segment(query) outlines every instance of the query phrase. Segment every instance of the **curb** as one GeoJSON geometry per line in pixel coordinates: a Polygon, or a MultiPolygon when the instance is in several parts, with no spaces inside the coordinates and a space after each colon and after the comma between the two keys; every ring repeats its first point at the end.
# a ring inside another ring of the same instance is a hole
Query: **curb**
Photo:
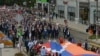
{"type": "Polygon", "coordinates": [[[28,56],[28,54],[26,54],[26,52],[23,46],[23,53],[26,55],[24,56],[28,56]]]}
{"type": "Polygon", "coordinates": [[[100,48],[100,44],[99,43],[95,43],[95,42],[88,39],[90,45],[95,46],[100,48]]]}
{"type": "Polygon", "coordinates": [[[71,30],[77,31],[84,34],[88,34],[86,33],[73,28],[69,27],[71,30]]]}

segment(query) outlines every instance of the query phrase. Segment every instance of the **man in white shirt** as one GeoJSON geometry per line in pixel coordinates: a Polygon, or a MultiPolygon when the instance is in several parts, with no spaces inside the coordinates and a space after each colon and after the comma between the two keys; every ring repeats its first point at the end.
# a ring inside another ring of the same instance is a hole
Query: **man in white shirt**
{"type": "Polygon", "coordinates": [[[31,39],[28,44],[29,49],[31,49],[33,45],[33,41],[31,39]]]}

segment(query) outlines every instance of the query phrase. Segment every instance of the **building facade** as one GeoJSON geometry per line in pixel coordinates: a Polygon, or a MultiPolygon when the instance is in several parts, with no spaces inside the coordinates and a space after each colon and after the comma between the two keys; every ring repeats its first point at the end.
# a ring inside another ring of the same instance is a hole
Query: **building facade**
{"type": "MultiPolygon", "coordinates": [[[[97,6],[96,1],[91,0],[93,1],[89,0],[71,0],[67,1],[67,4],[64,4],[64,0],[57,0],[56,11],[58,15],[58,16],[63,17],[68,20],[71,21],[80,23],[88,25],[86,24],[94,24],[96,20],[97,15],[96,10],[97,10],[97,6]]],[[[98,3],[98,20],[100,20],[100,0],[98,3]]]]}
{"type": "Polygon", "coordinates": [[[41,11],[47,11],[47,13],[54,12],[56,4],[56,0],[37,0],[36,2],[38,9],[42,10],[41,9],[43,10],[41,11]]]}

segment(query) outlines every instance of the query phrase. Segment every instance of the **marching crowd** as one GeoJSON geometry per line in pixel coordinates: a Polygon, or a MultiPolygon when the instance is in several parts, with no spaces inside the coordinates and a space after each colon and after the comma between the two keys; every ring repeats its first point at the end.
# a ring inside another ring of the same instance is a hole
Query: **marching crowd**
{"type": "MultiPolygon", "coordinates": [[[[42,47],[41,49],[41,44],[43,44],[43,42],[48,40],[49,39],[58,39],[60,36],[60,32],[64,31],[63,32],[63,35],[65,39],[66,37],[69,41],[74,42],[73,38],[70,37],[70,32],[67,26],[65,26],[64,25],[63,30],[57,22],[57,24],[50,22],[49,22],[45,20],[46,14],[46,13],[40,10],[38,10],[32,9],[34,10],[27,9],[23,8],[25,9],[20,10],[20,15],[23,16],[23,20],[22,18],[21,22],[17,22],[16,19],[13,18],[18,14],[18,11],[17,10],[13,10],[7,11],[9,10],[1,11],[0,12],[0,31],[4,32],[12,41],[13,43],[13,47],[17,46],[16,45],[17,40],[18,41],[21,36],[22,36],[22,40],[26,48],[27,52],[30,52],[30,54],[32,56],[32,55],[31,54],[35,54],[33,56],[34,56],[36,54],[40,53],[41,56],[47,55],[46,54],[46,52],[45,47],[42,47]],[[36,17],[39,16],[39,19],[36,17]]],[[[93,48],[92,46],[91,50],[93,51],[94,46],[93,48]]],[[[100,52],[100,51],[99,48],[96,49],[99,50],[98,52],[100,52]]],[[[49,56],[53,56],[51,55],[49,54],[49,56]]],[[[53,18],[53,16],[50,17],[53,18]]],[[[88,45],[87,43],[86,46],[88,45]]],[[[56,54],[57,56],[57,53],[56,54]]]]}
{"type": "MultiPolygon", "coordinates": [[[[8,10],[10,11],[6,10],[0,11],[0,31],[4,32],[7,36],[8,34],[8,38],[10,38],[13,42],[15,48],[16,41],[17,42],[19,38],[20,36],[21,38],[21,34],[23,36],[23,40],[25,44],[25,46],[28,52],[28,48],[27,43],[29,41],[33,41],[34,39],[38,40],[42,40],[46,39],[44,40],[51,39],[57,39],[59,36],[59,32],[60,34],[61,30],[59,26],[59,24],[55,24],[55,23],[48,22],[44,19],[36,19],[37,16],[41,17],[39,18],[46,17],[45,13],[43,13],[43,12],[38,10],[38,12],[35,12],[35,10],[23,9],[24,10],[20,10],[21,16],[23,16],[24,19],[21,20],[20,25],[21,26],[17,26],[19,25],[19,22],[15,21],[17,20],[13,18],[18,14],[18,11],[16,10],[8,10]]],[[[64,33],[64,37],[67,33],[67,29],[68,31],[67,25],[66,27],[64,27],[63,31],[64,33]]]]}

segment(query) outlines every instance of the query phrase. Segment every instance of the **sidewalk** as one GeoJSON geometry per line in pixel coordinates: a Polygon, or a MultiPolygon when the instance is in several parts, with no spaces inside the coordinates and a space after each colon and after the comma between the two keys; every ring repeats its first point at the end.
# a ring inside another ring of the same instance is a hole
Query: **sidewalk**
{"type": "Polygon", "coordinates": [[[92,40],[92,43],[90,40],[89,44],[93,46],[99,47],[100,49],[100,39],[96,40],[92,40]]]}
{"type": "MultiPolygon", "coordinates": [[[[2,56],[14,56],[16,52],[17,53],[20,51],[16,48],[3,48],[1,54],[2,52],[2,56]]],[[[24,51],[23,54],[25,54],[24,51]]],[[[26,54],[25,56],[27,56],[26,54]]]]}
{"type": "Polygon", "coordinates": [[[17,53],[18,53],[18,49],[10,48],[3,48],[2,51],[2,56],[14,56],[16,52],[17,53]]]}
{"type": "MultiPolygon", "coordinates": [[[[73,29],[87,34],[86,31],[86,30],[88,26],[87,25],[79,24],[81,23],[76,24],[75,22],[69,21],[68,22],[68,27],[73,29]]],[[[64,19],[62,18],[58,18],[56,19],[57,18],[53,19],[53,23],[54,22],[64,25],[64,19]]],[[[49,18],[46,18],[46,20],[49,20],[49,18]]]]}
{"type": "Polygon", "coordinates": [[[96,40],[96,39],[91,40],[93,41],[89,41],[93,44],[98,44],[100,48],[100,39],[96,40]]]}

